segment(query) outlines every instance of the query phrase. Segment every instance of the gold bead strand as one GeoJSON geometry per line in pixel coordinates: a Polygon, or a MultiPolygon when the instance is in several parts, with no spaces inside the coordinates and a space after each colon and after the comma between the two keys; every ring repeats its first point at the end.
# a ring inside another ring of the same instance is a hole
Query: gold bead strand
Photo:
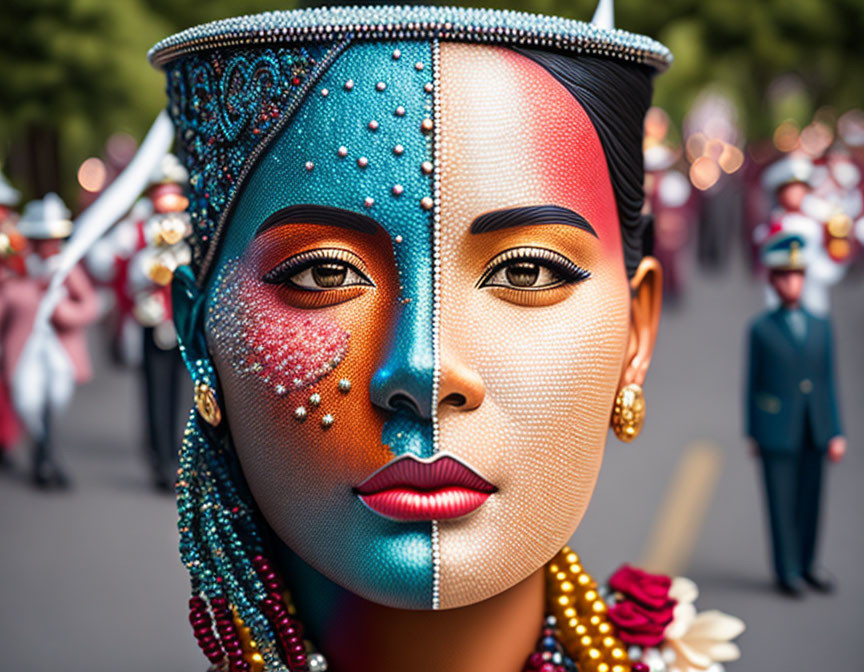
{"type": "Polygon", "coordinates": [[[579,556],[568,547],[564,547],[547,566],[547,597],[548,609],[557,619],[562,640],[570,656],[577,661],[582,672],[630,672],[631,666],[624,645],[615,635],[614,627],[608,620],[606,603],[599,594],[597,582],[583,569],[579,556]]]}

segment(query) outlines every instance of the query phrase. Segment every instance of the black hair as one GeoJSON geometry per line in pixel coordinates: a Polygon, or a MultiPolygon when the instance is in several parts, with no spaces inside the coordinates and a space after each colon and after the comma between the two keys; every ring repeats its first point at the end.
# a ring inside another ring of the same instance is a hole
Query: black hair
{"type": "Polygon", "coordinates": [[[651,216],[642,213],[644,198],[643,131],[644,117],[651,103],[654,69],[645,65],[593,56],[581,55],[573,57],[553,52],[517,48],[516,51],[537,63],[553,76],[582,106],[594,126],[604,151],[619,216],[625,262],[628,277],[632,277],[643,256],[653,251],[653,222],[651,216]]]}

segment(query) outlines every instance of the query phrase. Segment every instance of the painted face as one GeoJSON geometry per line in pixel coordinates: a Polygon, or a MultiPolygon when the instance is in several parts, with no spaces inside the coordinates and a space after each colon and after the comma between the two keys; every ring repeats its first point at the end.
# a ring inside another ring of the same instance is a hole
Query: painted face
{"type": "Polygon", "coordinates": [[[541,567],[571,536],[586,509],[599,470],[611,409],[627,347],[629,294],[614,198],[599,138],[581,106],[552,76],[528,58],[505,48],[408,42],[354,45],[335,61],[257,164],[238,199],[210,286],[206,335],[221,384],[233,439],[252,494],[274,532],[309,565],[352,592],[386,605],[408,608],[448,608],[473,603],[502,592],[541,567]]]}

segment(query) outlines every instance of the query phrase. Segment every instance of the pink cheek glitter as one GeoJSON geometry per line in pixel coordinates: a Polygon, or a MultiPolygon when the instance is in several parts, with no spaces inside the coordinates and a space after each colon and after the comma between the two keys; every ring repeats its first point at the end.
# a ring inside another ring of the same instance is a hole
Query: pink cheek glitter
{"type": "Polygon", "coordinates": [[[350,334],[332,319],[317,312],[294,308],[279,298],[279,287],[262,282],[236,258],[225,263],[216,280],[216,287],[209,300],[209,312],[206,327],[216,351],[229,362],[237,375],[244,377],[253,376],[270,387],[278,396],[313,385],[335,368],[344,358],[347,352],[350,334]]]}

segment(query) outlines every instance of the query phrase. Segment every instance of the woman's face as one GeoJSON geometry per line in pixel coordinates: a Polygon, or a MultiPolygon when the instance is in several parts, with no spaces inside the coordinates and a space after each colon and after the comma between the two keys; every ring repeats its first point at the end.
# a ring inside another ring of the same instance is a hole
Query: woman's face
{"type": "Polygon", "coordinates": [[[496,595],[538,570],[571,537],[587,507],[600,466],[611,408],[627,351],[630,301],[615,202],[600,142],[584,110],[562,86],[533,61],[508,49],[443,43],[436,59],[428,42],[354,45],[336,60],[256,166],[237,203],[209,290],[206,337],[219,377],[232,436],[251,491],[270,526],[295,553],[329,579],[372,601],[403,608],[458,607],[496,595]]]}

